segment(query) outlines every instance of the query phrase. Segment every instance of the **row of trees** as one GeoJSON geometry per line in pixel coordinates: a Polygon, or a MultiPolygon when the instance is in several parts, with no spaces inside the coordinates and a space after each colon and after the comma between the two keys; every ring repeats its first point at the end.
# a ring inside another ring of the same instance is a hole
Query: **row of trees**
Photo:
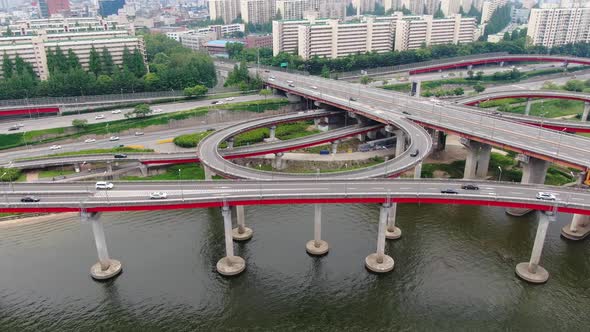
{"type": "Polygon", "coordinates": [[[484,41],[488,37],[486,36],[500,32],[503,29],[511,22],[511,15],[512,5],[513,4],[509,3],[496,9],[493,14],[489,21],[486,25],[483,37],[484,41]]]}
{"type": "Polygon", "coordinates": [[[2,69],[5,77],[0,80],[0,99],[13,99],[50,96],[56,97],[152,91],[161,91],[180,90],[197,85],[212,87],[216,84],[216,76],[213,63],[208,55],[197,53],[162,35],[148,35],[144,37],[150,69],[149,73],[142,54],[139,50],[124,49],[121,65],[116,65],[108,49],[104,48],[100,50],[90,49],[88,68],[83,68],[77,55],[71,50],[65,52],[59,47],[47,51],[47,61],[50,77],[44,81],[39,80],[35,74],[32,66],[18,56],[11,60],[5,53],[2,60],[2,69]]]}
{"type": "Polygon", "coordinates": [[[384,52],[386,53],[361,53],[334,59],[315,56],[308,60],[304,60],[297,55],[283,52],[274,57],[271,50],[266,48],[256,49],[244,49],[241,45],[231,44],[227,45],[230,58],[240,61],[256,61],[259,53],[261,64],[279,67],[283,63],[288,63],[288,68],[307,71],[315,75],[328,76],[333,73],[372,68],[401,65],[452,57],[495,52],[507,52],[513,54],[561,54],[582,57],[590,57],[590,43],[580,43],[557,46],[550,49],[541,46],[525,47],[526,30],[518,32],[518,38],[514,40],[491,43],[483,41],[456,45],[452,44],[424,47],[414,50],[384,52]]]}

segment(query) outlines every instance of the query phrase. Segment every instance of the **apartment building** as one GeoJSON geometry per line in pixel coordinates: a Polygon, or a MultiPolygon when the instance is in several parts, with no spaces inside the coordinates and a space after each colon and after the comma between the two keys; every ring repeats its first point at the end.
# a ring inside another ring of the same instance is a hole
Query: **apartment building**
{"type": "Polygon", "coordinates": [[[328,19],[317,19],[313,16],[306,19],[296,20],[283,20],[273,21],[273,53],[275,56],[282,52],[294,53],[298,48],[298,42],[299,26],[302,26],[316,24],[325,24],[328,19]]]}
{"type": "Polygon", "coordinates": [[[260,24],[266,23],[270,22],[276,13],[275,3],[274,0],[241,0],[241,9],[240,9],[243,21],[247,23],[260,24]]]}
{"type": "Polygon", "coordinates": [[[548,8],[532,9],[529,19],[527,35],[528,42],[532,45],[544,46],[549,48],[565,44],[579,42],[590,42],[590,7],[571,7],[569,8],[548,8]]]}
{"type": "Polygon", "coordinates": [[[323,23],[319,23],[299,26],[297,35],[298,43],[298,54],[304,59],[308,59],[315,56],[331,58],[336,58],[358,53],[373,52],[384,52],[391,51],[393,46],[393,31],[396,21],[402,17],[401,12],[395,15],[383,17],[363,17],[362,22],[344,23],[337,20],[331,19],[323,23]]]}
{"type": "Polygon", "coordinates": [[[220,17],[227,25],[233,21],[238,18],[241,12],[240,0],[209,0],[209,13],[211,20],[219,19],[220,17]]]}
{"type": "Polygon", "coordinates": [[[99,51],[106,47],[111,54],[115,64],[122,65],[122,56],[125,48],[131,50],[138,49],[145,56],[145,49],[143,39],[141,36],[130,35],[127,31],[119,30],[117,31],[98,31],[79,33],[45,34],[41,30],[37,35],[6,37],[0,37],[0,54],[6,54],[13,60],[17,55],[32,65],[35,72],[40,79],[44,80],[49,77],[46,54],[48,50],[54,51],[58,46],[65,52],[71,49],[78,57],[83,68],[88,69],[89,55],[92,47],[99,51]]]}
{"type": "Polygon", "coordinates": [[[33,19],[29,20],[18,20],[8,26],[13,35],[33,35],[40,30],[44,30],[48,34],[72,33],[98,31],[117,30],[127,30],[129,34],[135,34],[135,30],[133,24],[123,24],[113,21],[104,19],[100,17],[74,17],[70,18],[33,19]]]}
{"type": "Polygon", "coordinates": [[[496,10],[500,7],[505,6],[508,2],[508,0],[487,0],[483,2],[482,9],[481,13],[482,11],[481,23],[488,23],[491,18],[496,10]]]}
{"type": "Polygon", "coordinates": [[[475,18],[465,18],[460,15],[442,19],[435,19],[429,15],[423,16],[407,16],[402,19],[397,21],[395,31],[395,40],[394,49],[398,51],[417,49],[424,45],[456,44],[473,42],[475,39],[477,27],[475,18]]]}

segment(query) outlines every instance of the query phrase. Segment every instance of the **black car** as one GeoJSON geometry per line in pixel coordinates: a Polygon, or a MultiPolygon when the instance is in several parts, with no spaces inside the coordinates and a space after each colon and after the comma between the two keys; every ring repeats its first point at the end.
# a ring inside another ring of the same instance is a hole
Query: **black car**
{"type": "Polygon", "coordinates": [[[123,154],[116,154],[115,153],[114,158],[127,158],[127,155],[123,154]]]}
{"type": "Polygon", "coordinates": [[[479,190],[479,187],[477,185],[473,184],[465,184],[461,186],[462,189],[467,190],[479,190]]]}
{"type": "Polygon", "coordinates": [[[441,190],[441,193],[448,194],[458,194],[458,191],[455,190],[450,188],[445,189],[441,190]]]}
{"type": "Polygon", "coordinates": [[[295,85],[291,83],[287,86],[291,87],[295,87],[295,85]]]}
{"type": "Polygon", "coordinates": [[[402,111],[403,114],[408,115],[412,115],[410,113],[406,111],[402,111]]]}
{"type": "Polygon", "coordinates": [[[218,103],[218,101],[212,101],[212,102],[210,103],[214,105],[218,103]]]}
{"type": "Polygon", "coordinates": [[[18,130],[21,128],[18,126],[12,126],[8,128],[8,131],[13,131],[18,130]]]}
{"type": "Polygon", "coordinates": [[[40,200],[40,199],[34,196],[26,196],[22,198],[21,197],[21,202],[39,202],[40,200]]]}
{"type": "Polygon", "coordinates": [[[419,155],[419,149],[417,149],[413,151],[410,155],[411,157],[415,157],[419,155]]]}
{"type": "Polygon", "coordinates": [[[352,101],[357,101],[357,99],[353,97],[350,97],[349,100],[352,101]]]}

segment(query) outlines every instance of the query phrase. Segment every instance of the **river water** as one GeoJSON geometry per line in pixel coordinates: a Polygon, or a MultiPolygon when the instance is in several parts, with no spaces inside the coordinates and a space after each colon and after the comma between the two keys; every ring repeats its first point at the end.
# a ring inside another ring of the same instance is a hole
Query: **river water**
{"type": "Polygon", "coordinates": [[[323,208],[323,235],[331,247],[328,256],[314,259],[306,254],[304,244],[313,236],[313,207],[303,205],[246,207],[246,222],[255,232],[252,241],[236,245],[236,253],[247,260],[246,272],[230,280],[216,274],[215,264],[224,254],[222,218],[219,209],[150,212],[106,213],[102,217],[111,256],[122,261],[124,271],[116,280],[104,283],[94,282],[87,273],[97,259],[90,226],[71,216],[58,217],[51,221],[0,224],[0,331],[153,331],[157,330],[190,331],[243,330],[306,331],[364,330],[368,331],[463,330],[589,330],[588,314],[590,306],[590,241],[571,243],[560,238],[559,229],[571,219],[564,213],[550,226],[541,263],[551,274],[548,284],[533,286],[519,280],[514,273],[515,264],[529,259],[536,228],[535,215],[518,218],[507,216],[501,208],[409,204],[398,206],[398,225],[404,231],[401,239],[387,244],[386,250],[395,260],[394,272],[384,275],[369,274],[364,267],[364,258],[375,250],[379,208],[374,205],[328,205],[323,208]]]}

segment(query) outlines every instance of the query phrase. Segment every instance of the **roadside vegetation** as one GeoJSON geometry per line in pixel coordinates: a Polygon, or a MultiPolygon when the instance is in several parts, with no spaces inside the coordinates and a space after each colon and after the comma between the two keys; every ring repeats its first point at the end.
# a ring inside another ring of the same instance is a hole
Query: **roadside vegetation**
{"type": "MultiPolygon", "coordinates": [[[[145,177],[139,176],[125,176],[121,177],[121,180],[132,181],[162,181],[185,180],[205,180],[205,175],[204,170],[201,164],[182,164],[180,165],[174,165],[167,167],[164,173],[154,175],[145,177]]],[[[223,179],[222,177],[218,176],[214,176],[213,179],[223,179]]]]}

